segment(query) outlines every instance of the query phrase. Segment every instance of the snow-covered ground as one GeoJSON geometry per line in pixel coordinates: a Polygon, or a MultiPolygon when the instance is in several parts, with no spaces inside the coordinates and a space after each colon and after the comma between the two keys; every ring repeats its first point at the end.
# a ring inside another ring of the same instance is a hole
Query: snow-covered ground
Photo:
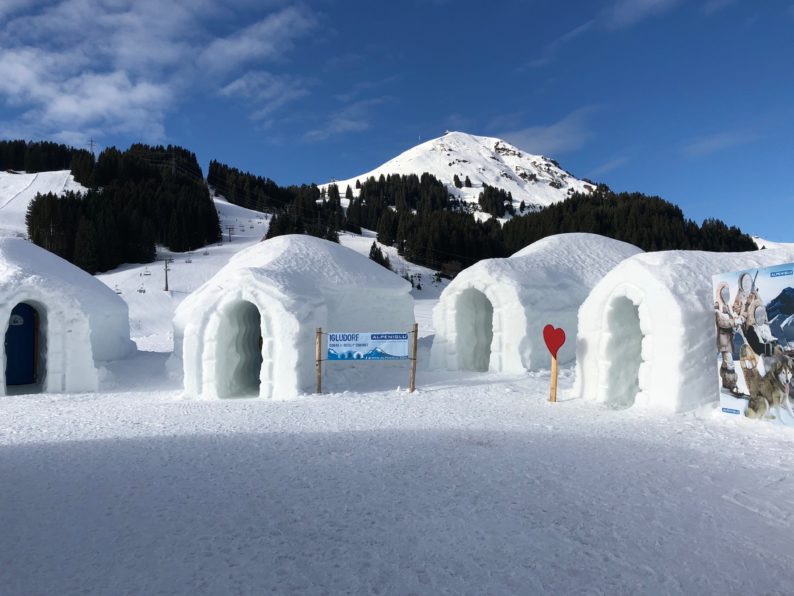
{"type": "MultiPolygon", "coordinates": [[[[718,415],[712,406],[692,414],[658,417],[611,409],[577,400],[546,403],[548,374],[514,376],[458,373],[453,377],[420,374],[417,393],[391,390],[304,397],[282,403],[264,400],[182,401],[163,375],[164,354],[147,354],[115,370],[126,389],[114,394],[6,397],[0,403],[0,476],[4,481],[0,520],[0,585],[4,594],[145,593],[402,593],[786,594],[794,581],[791,553],[793,435],[783,429],[718,415]]],[[[572,370],[563,369],[562,389],[571,386],[572,370]]],[[[397,384],[400,371],[389,371],[397,384]]]]}
{"type": "Polygon", "coordinates": [[[23,173],[0,172],[0,235],[8,235],[27,236],[25,217],[28,205],[38,193],[44,193],[53,192],[59,194],[69,191],[79,192],[85,189],[79,183],[75,182],[69,170],[29,174],[23,173]]]}

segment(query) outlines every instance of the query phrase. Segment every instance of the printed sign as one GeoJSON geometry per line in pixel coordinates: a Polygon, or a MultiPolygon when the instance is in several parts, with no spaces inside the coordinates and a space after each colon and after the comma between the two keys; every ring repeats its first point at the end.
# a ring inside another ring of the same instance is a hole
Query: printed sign
{"type": "Polygon", "coordinates": [[[721,409],[724,413],[744,415],[748,417],[775,421],[788,425],[794,425],[794,411],[791,403],[794,387],[792,380],[794,352],[794,265],[790,263],[771,267],[720,274],[713,277],[714,304],[717,340],[717,367],[720,391],[719,396],[721,409]]]}
{"type": "Polygon", "coordinates": [[[408,333],[329,333],[327,359],[335,361],[344,360],[400,360],[409,359],[408,333]]]}

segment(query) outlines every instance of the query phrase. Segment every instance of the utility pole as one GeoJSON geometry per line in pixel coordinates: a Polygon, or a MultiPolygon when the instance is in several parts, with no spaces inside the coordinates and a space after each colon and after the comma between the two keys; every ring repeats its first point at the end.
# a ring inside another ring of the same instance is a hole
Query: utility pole
{"type": "Polygon", "coordinates": [[[232,232],[234,228],[234,226],[229,226],[227,227],[228,233],[229,243],[231,243],[232,239],[231,241],[232,232]]]}
{"type": "Polygon", "coordinates": [[[95,156],[94,151],[95,142],[93,138],[90,138],[88,145],[89,145],[90,150],[91,154],[95,156]]]}
{"type": "Polygon", "coordinates": [[[168,273],[170,271],[169,264],[173,262],[173,259],[170,257],[166,257],[164,261],[164,272],[165,278],[164,291],[169,292],[168,273]]]}

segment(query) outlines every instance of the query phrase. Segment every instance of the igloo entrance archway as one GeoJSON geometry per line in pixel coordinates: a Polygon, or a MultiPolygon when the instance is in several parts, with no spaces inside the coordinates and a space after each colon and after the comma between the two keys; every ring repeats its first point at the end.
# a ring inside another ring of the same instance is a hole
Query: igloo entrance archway
{"type": "Polygon", "coordinates": [[[260,310],[252,303],[241,299],[228,305],[220,313],[218,333],[217,350],[215,362],[215,374],[218,397],[226,397],[258,396],[261,382],[262,354],[263,342],[260,310]]]}
{"type": "Polygon", "coordinates": [[[625,296],[616,296],[609,305],[606,314],[606,333],[604,342],[605,384],[603,391],[603,402],[617,408],[624,408],[632,406],[640,389],[640,369],[643,363],[642,354],[643,335],[640,324],[639,308],[632,300],[625,296]]]}
{"type": "Polygon", "coordinates": [[[41,391],[46,373],[46,310],[42,305],[26,302],[21,302],[12,308],[7,325],[4,341],[6,358],[5,369],[5,384],[10,393],[22,392],[27,393],[41,391]]]}
{"type": "Polygon", "coordinates": [[[455,312],[457,334],[456,339],[456,348],[459,360],[459,368],[463,370],[482,371],[489,371],[493,338],[493,328],[494,310],[493,305],[487,296],[481,291],[474,288],[466,288],[458,297],[455,312]]]}

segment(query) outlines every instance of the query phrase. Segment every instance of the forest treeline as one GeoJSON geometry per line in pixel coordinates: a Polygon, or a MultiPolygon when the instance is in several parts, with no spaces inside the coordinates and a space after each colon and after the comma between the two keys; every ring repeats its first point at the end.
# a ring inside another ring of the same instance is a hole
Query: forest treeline
{"type": "Polygon", "coordinates": [[[79,168],[72,170],[76,180],[89,189],[83,193],[68,193],[61,198],[53,194],[39,195],[31,202],[26,218],[28,234],[31,241],[92,273],[109,270],[123,263],[141,263],[154,261],[157,243],[173,251],[186,252],[221,240],[221,232],[217,212],[211,199],[202,171],[194,154],[182,147],[135,144],[125,151],[110,147],[101,152],[96,161],[90,152],[79,153],[79,168]]]}
{"type": "Polygon", "coordinates": [[[175,251],[191,250],[221,239],[218,219],[207,184],[232,203],[272,214],[267,237],[300,232],[337,242],[340,231],[360,232],[364,228],[376,231],[378,242],[393,247],[409,261],[435,269],[450,276],[484,258],[505,257],[546,236],[566,232],[590,232],[629,242],[647,251],[685,249],[720,251],[755,250],[752,238],[714,218],[699,224],[686,218],[679,207],[660,198],[636,193],[615,193],[602,184],[591,194],[578,194],[543,209],[514,209],[510,194],[493,187],[483,187],[477,206],[461,202],[449,193],[446,185],[430,174],[371,177],[341,190],[335,183],[321,189],[317,185],[281,186],[269,178],[251,174],[213,160],[210,164],[206,183],[194,154],[183,148],[135,144],[124,152],[112,147],[103,151],[95,161],[91,153],[55,143],[0,142],[1,163],[11,169],[62,169],[67,160],[77,180],[90,189],[86,193],[58,198],[49,194],[33,200],[28,215],[28,233],[33,241],[91,272],[108,270],[124,262],[148,262],[154,258],[156,243],[175,251]],[[484,219],[479,211],[497,216],[514,215],[503,225],[495,219],[484,219]]]}

